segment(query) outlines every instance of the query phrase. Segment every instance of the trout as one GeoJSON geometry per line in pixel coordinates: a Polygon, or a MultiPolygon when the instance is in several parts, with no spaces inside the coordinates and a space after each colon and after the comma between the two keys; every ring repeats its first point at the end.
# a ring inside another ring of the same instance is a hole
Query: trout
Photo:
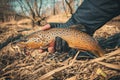
{"type": "Polygon", "coordinates": [[[68,43],[69,47],[74,48],[80,50],[89,51],[91,52],[98,57],[100,57],[104,55],[105,51],[101,48],[96,40],[86,33],[83,32],[72,28],[50,28],[52,29],[47,29],[49,30],[35,32],[26,37],[25,36],[25,40],[18,43],[21,45],[25,47],[26,48],[32,49],[47,48],[50,43],[56,39],[54,38],[58,36],[59,37],[60,37],[68,43]]]}

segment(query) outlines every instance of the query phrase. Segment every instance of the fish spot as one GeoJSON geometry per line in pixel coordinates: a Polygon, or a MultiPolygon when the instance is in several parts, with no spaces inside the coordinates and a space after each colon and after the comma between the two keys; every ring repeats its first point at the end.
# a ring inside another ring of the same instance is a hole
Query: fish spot
{"type": "Polygon", "coordinates": [[[65,31],[68,32],[68,30],[65,31]]]}
{"type": "Polygon", "coordinates": [[[46,36],[48,37],[49,40],[50,38],[50,36],[46,36]]]}
{"type": "Polygon", "coordinates": [[[51,34],[54,35],[54,33],[51,34]]]}

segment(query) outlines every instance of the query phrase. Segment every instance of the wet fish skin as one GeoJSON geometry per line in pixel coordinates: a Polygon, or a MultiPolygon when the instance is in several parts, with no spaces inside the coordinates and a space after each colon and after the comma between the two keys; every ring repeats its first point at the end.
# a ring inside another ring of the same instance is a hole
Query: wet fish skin
{"type": "Polygon", "coordinates": [[[55,37],[58,37],[56,36],[60,37],[66,41],[67,41],[67,42],[69,46],[69,47],[74,48],[79,50],[83,50],[92,52],[94,54],[99,57],[104,55],[105,53],[105,51],[101,48],[96,40],[87,34],[81,31],[75,29],[67,28],[53,28],[43,31],[39,31],[32,34],[31,34],[25,38],[27,40],[24,42],[20,42],[21,45],[27,48],[32,49],[36,49],[49,47],[48,46],[54,39],[55,41],[55,37]]]}

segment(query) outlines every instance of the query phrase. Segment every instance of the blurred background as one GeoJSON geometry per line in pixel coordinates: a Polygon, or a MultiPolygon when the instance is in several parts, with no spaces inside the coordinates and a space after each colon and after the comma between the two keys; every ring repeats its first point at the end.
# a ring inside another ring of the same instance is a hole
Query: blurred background
{"type": "MultiPolygon", "coordinates": [[[[34,23],[38,23],[38,25],[40,25],[40,21],[43,20],[44,20],[49,17],[54,15],[58,15],[59,14],[65,17],[69,17],[75,12],[78,7],[79,6],[80,6],[83,1],[84,0],[1,0],[0,3],[0,23],[4,22],[13,21],[18,21],[24,19],[30,19],[26,21],[28,21],[31,20],[33,24],[34,27],[34,23]]],[[[52,19],[47,21],[50,22],[52,20],[57,22],[58,21],[62,21],[64,22],[68,19],[57,20],[59,19],[55,20],[52,19]]]]}

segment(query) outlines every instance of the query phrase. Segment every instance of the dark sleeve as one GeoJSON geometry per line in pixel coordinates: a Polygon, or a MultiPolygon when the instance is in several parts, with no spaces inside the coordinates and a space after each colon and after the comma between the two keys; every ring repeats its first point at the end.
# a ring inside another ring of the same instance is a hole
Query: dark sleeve
{"type": "Polygon", "coordinates": [[[72,25],[75,25],[80,24],[84,25],[86,29],[88,34],[93,34],[94,32],[108,21],[112,19],[114,17],[119,15],[120,13],[120,0],[84,0],[80,7],[78,7],[78,9],[76,11],[69,20],[65,23],[50,23],[51,27],[59,27],[57,28],[64,27],[68,27],[72,25]]]}

